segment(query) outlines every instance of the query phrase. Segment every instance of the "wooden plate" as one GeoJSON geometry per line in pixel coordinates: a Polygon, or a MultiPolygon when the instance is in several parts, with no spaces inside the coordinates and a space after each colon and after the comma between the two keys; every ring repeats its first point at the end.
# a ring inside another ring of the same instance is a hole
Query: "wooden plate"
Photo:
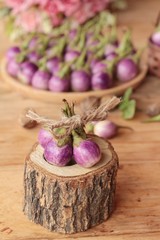
{"type": "Polygon", "coordinates": [[[143,81],[148,69],[146,61],[146,57],[144,58],[143,58],[140,64],[140,71],[139,75],[132,80],[128,82],[124,83],[122,83],[109,89],[103,90],[94,91],[80,92],[72,92],[54,93],[49,91],[43,90],[34,89],[33,87],[25,85],[21,83],[17,80],[10,76],[6,71],[6,62],[5,58],[2,59],[1,64],[1,71],[2,77],[5,81],[8,84],[17,91],[24,96],[35,99],[41,100],[47,102],[54,102],[58,103],[62,101],[63,97],[69,101],[74,101],[79,102],[85,98],[90,96],[94,96],[101,97],[108,95],[118,95],[116,96],[123,94],[126,89],[130,87],[135,88],[143,81]]]}

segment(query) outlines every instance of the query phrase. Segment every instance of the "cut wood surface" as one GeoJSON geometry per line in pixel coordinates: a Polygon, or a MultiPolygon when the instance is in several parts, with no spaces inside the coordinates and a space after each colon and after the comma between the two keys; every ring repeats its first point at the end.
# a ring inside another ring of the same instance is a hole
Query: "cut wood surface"
{"type": "MultiPolygon", "coordinates": [[[[115,138],[111,140],[111,142],[119,156],[120,164],[120,168],[118,172],[116,198],[116,209],[109,220],[91,229],[81,233],[77,233],[73,235],[66,235],[50,232],[46,229],[29,221],[24,215],[22,211],[23,191],[23,183],[24,161],[33,144],[37,139],[37,134],[40,127],[30,130],[25,129],[18,125],[18,118],[23,109],[27,107],[32,107],[40,114],[58,119],[60,115],[60,109],[63,104],[49,104],[32,100],[22,97],[8,88],[0,78],[0,142],[1,146],[0,151],[0,240],[47,240],[70,239],[87,240],[91,239],[98,240],[156,240],[160,239],[160,151],[160,123],[145,124],[141,122],[147,117],[141,113],[137,113],[135,119],[130,121],[124,121],[118,112],[111,113],[110,118],[120,125],[132,127],[134,131],[120,130],[119,135],[115,138]]],[[[134,39],[141,46],[146,43],[146,38],[150,33],[160,7],[159,0],[134,1],[130,0],[128,10],[122,13],[118,13],[120,25],[129,25],[133,30],[134,39]]],[[[3,54],[8,44],[2,31],[1,36],[1,53],[3,54]]],[[[147,77],[148,81],[153,78],[147,77]]]]}

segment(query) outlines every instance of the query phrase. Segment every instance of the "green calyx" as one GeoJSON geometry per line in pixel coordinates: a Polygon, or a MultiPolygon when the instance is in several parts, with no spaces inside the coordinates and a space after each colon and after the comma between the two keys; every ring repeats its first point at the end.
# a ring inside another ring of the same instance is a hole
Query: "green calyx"
{"type": "Polygon", "coordinates": [[[82,141],[86,139],[86,135],[85,137],[83,136],[82,136],[74,130],[72,132],[73,141],[73,145],[75,146],[79,146],[79,145],[82,141]]]}
{"type": "MultiPolygon", "coordinates": [[[[63,99],[64,104],[65,106],[62,110],[62,112],[65,116],[69,118],[75,115],[74,106],[74,104],[71,105],[71,107],[65,99],[63,99]]],[[[86,134],[84,130],[83,126],[80,126],[78,127],[72,131],[72,135],[75,134],[73,135],[78,134],[76,135],[82,138],[82,139],[86,139],[86,134]]]]}
{"type": "Polygon", "coordinates": [[[81,54],[75,61],[74,65],[76,70],[82,69],[82,67],[84,67],[85,60],[87,51],[86,48],[84,48],[81,54]]]}
{"type": "Polygon", "coordinates": [[[58,76],[62,79],[69,74],[70,70],[70,64],[66,63],[62,64],[61,63],[60,69],[58,75],[58,76]]]}
{"type": "Polygon", "coordinates": [[[63,135],[64,137],[63,138],[59,138],[57,141],[57,145],[60,147],[62,147],[68,144],[72,145],[70,144],[72,144],[72,140],[71,136],[64,136],[66,133],[66,129],[62,127],[63,128],[56,128],[54,131],[55,135],[59,137],[63,135]]]}
{"type": "Polygon", "coordinates": [[[122,57],[123,57],[128,54],[132,51],[133,47],[131,39],[131,30],[128,30],[124,35],[121,41],[119,48],[117,50],[118,55],[122,57]]]}

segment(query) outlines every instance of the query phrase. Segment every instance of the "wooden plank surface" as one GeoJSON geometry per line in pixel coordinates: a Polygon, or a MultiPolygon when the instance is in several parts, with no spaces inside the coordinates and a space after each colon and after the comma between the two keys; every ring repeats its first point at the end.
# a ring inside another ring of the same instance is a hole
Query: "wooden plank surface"
{"type": "MultiPolygon", "coordinates": [[[[18,94],[13,92],[3,83],[3,79],[0,79],[0,142],[1,146],[0,151],[0,240],[34,240],[70,239],[87,240],[91,239],[100,240],[152,240],[156,240],[160,239],[160,206],[159,202],[160,198],[160,137],[160,123],[147,124],[141,123],[145,116],[139,112],[135,119],[130,121],[124,121],[118,113],[114,113],[109,117],[119,124],[132,127],[134,131],[132,132],[125,130],[120,131],[118,137],[111,141],[120,158],[120,167],[118,177],[116,200],[116,208],[112,216],[108,221],[85,232],[72,235],[66,235],[48,232],[47,230],[28,221],[22,212],[23,186],[23,168],[24,160],[32,145],[36,140],[38,129],[30,130],[25,130],[18,125],[17,119],[21,111],[26,107],[33,107],[40,113],[57,119],[60,115],[60,105],[52,104],[48,104],[23,98],[18,94]]],[[[152,29],[152,25],[160,8],[159,0],[149,0],[137,1],[129,0],[129,10],[119,14],[119,21],[121,26],[127,24],[133,28],[134,38],[141,47],[146,42],[146,38],[152,29]]],[[[8,44],[3,34],[1,34],[1,53],[4,52],[8,44]]]]}

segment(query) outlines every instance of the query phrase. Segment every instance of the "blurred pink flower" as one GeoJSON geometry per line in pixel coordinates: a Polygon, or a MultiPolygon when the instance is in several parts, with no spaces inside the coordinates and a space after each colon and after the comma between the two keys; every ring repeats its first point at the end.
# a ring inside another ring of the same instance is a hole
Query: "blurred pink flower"
{"type": "Polygon", "coordinates": [[[34,9],[29,9],[25,11],[18,15],[16,21],[16,25],[21,27],[24,31],[29,32],[35,31],[40,29],[39,28],[41,21],[41,13],[40,15],[39,11],[35,11],[34,9]]]}
{"type": "Polygon", "coordinates": [[[5,3],[8,7],[15,9],[20,9],[23,4],[25,1],[23,0],[6,0],[5,3]]]}
{"type": "Polygon", "coordinates": [[[69,17],[73,18],[76,22],[83,23],[88,19],[92,17],[97,13],[105,9],[112,0],[99,0],[101,1],[95,0],[6,0],[5,2],[8,7],[12,8],[12,13],[15,17],[16,25],[20,26],[26,31],[37,31],[41,28],[42,14],[43,13],[47,14],[48,18],[52,23],[53,27],[59,25],[63,22],[64,17],[69,17]]]}

